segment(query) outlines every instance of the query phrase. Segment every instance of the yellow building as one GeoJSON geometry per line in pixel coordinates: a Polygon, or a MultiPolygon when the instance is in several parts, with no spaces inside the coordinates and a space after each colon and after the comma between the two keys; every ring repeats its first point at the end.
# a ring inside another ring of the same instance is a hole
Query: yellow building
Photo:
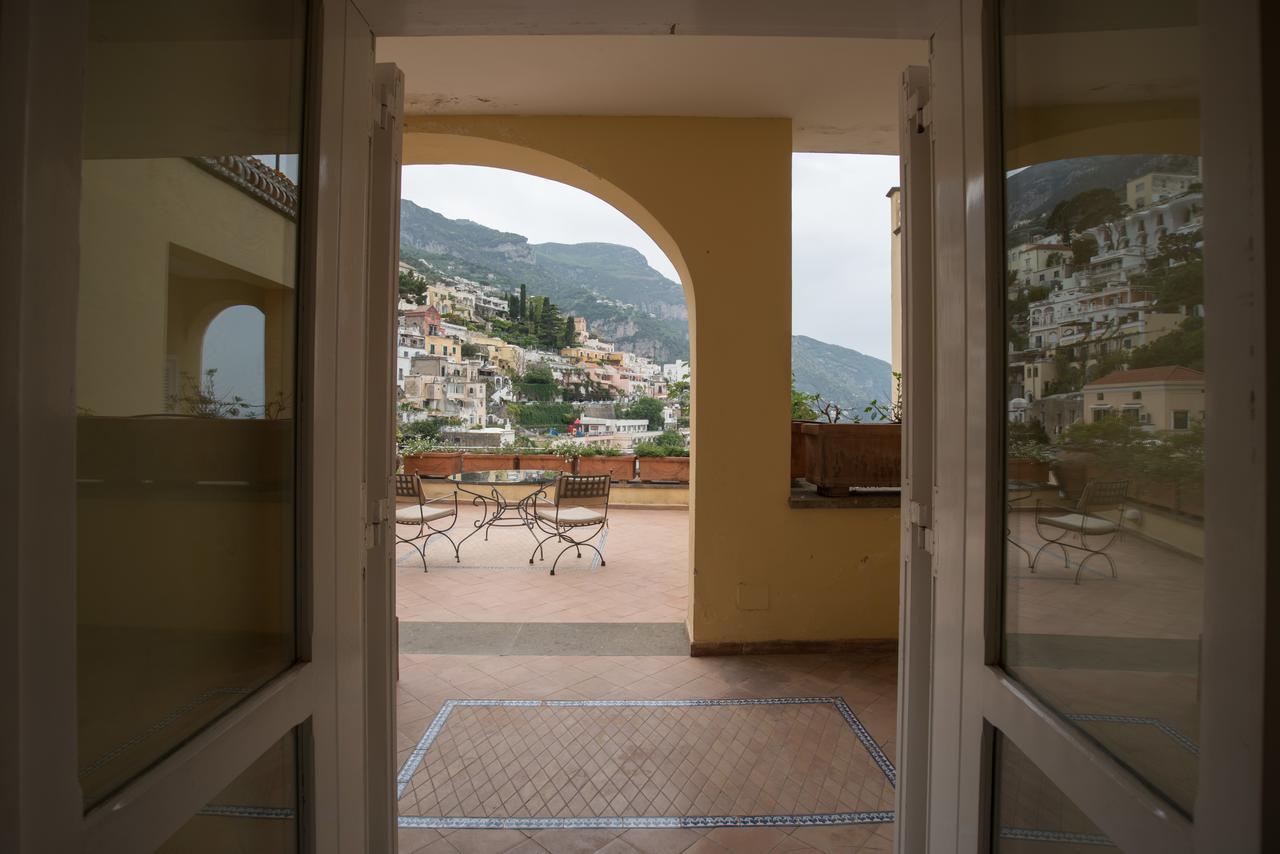
{"type": "Polygon", "coordinates": [[[524,368],[524,354],[522,349],[501,339],[488,336],[471,336],[470,344],[482,347],[486,350],[486,359],[488,363],[495,366],[504,371],[522,372],[524,368]]]}
{"type": "Polygon", "coordinates": [[[1186,430],[1205,418],[1205,376],[1202,372],[1179,366],[1164,366],[1114,372],[1084,386],[1084,405],[1088,413],[1086,420],[1094,423],[1112,417],[1124,417],[1152,430],[1186,430]]]}

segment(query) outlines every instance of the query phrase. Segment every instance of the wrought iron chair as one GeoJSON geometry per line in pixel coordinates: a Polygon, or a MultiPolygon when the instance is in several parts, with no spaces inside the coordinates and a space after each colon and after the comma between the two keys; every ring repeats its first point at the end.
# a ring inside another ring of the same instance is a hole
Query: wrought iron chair
{"type": "Polygon", "coordinates": [[[447,533],[456,523],[458,515],[458,492],[428,500],[423,491],[420,477],[416,474],[396,474],[397,508],[395,518],[397,544],[403,543],[408,544],[419,554],[426,573],[427,567],[425,550],[432,536],[443,536],[454,548],[456,561],[460,562],[459,546],[447,533]],[[403,527],[415,526],[417,530],[412,536],[404,537],[399,530],[403,527]],[[404,499],[412,499],[413,503],[402,503],[404,499]],[[442,526],[447,518],[448,526],[442,526]]]}
{"type": "Polygon", "coordinates": [[[581,557],[581,547],[585,546],[595,551],[600,558],[602,567],[606,565],[602,550],[591,541],[601,534],[608,525],[608,505],[611,483],[610,475],[588,476],[562,475],[556,480],[555,501],[539,503],[536,494],[530,507],[530,521],[540,531],[547,535],[540,539],[529,560],[532,565],[536,555],[543,554],[541,559],[545,560],[544,544],[552,540],[567,543],[556,557],[549,575],[554,575],[559,560],[568,549],[576,549],[577,557],[581,557]]]}
{"type": "Polygon", "coordinates": [[[1088,553],[1077,564],[1074,583],[1078,585],[1083,567],[1092,557],[1101,556],[1109,564],[1113,578],[1118,577],[1114,561],[1106,551],[1116,541],[1123,529],[1128,481],[1089,481],[1073,507],[1043,505],[1038,500],[1035,511],[1035,527],[1037,533],[1044,541],[1029,564],[1034,574],[1040,554],[1053,545],[1061,547],[1068,570],[1070,566],[1068,548],[1088,553]]]}

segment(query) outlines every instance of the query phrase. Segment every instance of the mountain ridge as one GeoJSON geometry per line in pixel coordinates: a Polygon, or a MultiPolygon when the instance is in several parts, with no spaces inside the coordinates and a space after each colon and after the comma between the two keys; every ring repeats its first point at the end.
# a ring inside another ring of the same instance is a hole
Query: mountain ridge
{"type": "MultiPolygon", "coordinates": [[[[688,316],[683,287],[650,267],[643,254],[632,247],[602,242],[573,243],[531,243],[522,235],[494,229],[471,220],[454,220],[406,199],[401,202],[401,259],[441,276],[455,275],[513,292],[524,282],[530,293],[548,296],[564,313],[586,317],[590,330],[624,350],[662,362],[688,358],[688,316]]],[[[859,414],[871,399],[887,400],[893,391],[888,363],[849,348],[799,335],[792,337],[792,364],[798,387],[859,414]]]]}

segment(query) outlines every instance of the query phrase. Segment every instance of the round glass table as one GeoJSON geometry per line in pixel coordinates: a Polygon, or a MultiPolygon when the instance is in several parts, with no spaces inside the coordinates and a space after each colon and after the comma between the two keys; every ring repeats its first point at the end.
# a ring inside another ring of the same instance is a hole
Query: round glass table
{"type": "Polygon", "coordinates": [[[529,470],[495,469],[456,473],[447,478],[456,485],[459,492],[471,497],[472,504],[482,508],[481,518],[473,522],[474,530],[458,542],[458,547],[483,530],[486,540],[492,527],[524,527],[537,542],[531,518],[531,506],[536,498],[546,498],[547,490],[564,472],[557,470],[533,469],[529,470]],[[505,486],[529,487],[518,495],[507,495],[499,488],[505,486]]]}

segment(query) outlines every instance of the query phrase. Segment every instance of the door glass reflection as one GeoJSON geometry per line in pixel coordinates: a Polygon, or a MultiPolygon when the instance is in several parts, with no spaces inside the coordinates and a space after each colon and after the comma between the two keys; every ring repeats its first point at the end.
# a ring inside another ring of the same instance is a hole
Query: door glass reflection
{"type": "Polygon", "coordinates": [[[998,854],[1103,854],[1120,850],[1095,826],[1007,736],[998,732],[995,747],[995,779],[996,793],[992,840],[992,850],[998,854]]]}
{"type": "Polygon", "coordinates": [[[1204,436],[1207,425],[1204,319],[1208,298],[1203,272],[1205,208],[1199,145],[1199,36],[1194,2],[1165,3],[1158,19],[1136,19],[1122,4],[1084,17],[1070,6],[1007,0],[1002,9],[1003,124],[1006,268],[1005,279],[1006,562],[1003,665],[1024,684],[1187,814],[1196,796],[1199,670],[1206,512],[1203,499],[1204,436]]]}
{"type": "Polygon", "coordinates": [[[157,850],[157,854],[224,854],[231,851],[240,854],[285,854],[299,850],[299,762],[299,735],[291,730],[187,822],[157,850]]]}
{"type": "Polygon", "coordinates": [[[77,613],[80,780],[86,808],[96,805],[290,665],[295,659],[295,357],[304,16],[303,0],[166,2],[159,0],[95,0],[91,1],[80,221],[80,290],[73,331],[77,356],[77,508],[77,613]]]}

